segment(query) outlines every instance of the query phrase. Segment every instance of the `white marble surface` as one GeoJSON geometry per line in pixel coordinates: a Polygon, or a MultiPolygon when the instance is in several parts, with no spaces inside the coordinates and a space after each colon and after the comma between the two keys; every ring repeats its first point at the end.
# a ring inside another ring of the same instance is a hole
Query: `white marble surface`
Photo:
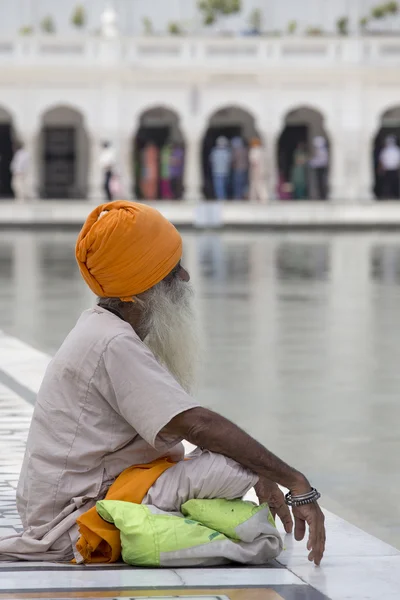
{"type": "MultiPolygon", "coordinates": [[[[177,226],[213,227],[225,225],[229,226],[304,227],[364,227],[391,226],[400,224],[400,202],[374,202],[350,204],[339,202],[272,202],[266,205],[255,204],[247,202],[230,202],[222,203],[200,202],[196,203],[163,201],[151,203],[177,226]]],[[[14,202],[2,202],[2,209],[0,213],[0,225],[19,225],[23,226],[39,224],[50,225],[74,225],[79,228],[96,205],[88,201],[71,201],[67,203],[53,201],[36,201],[17,206],[14,202]]]]}
{"type": "MultiPolygon", "coordinates": [[[[177,586],[181,585],[205,587],[215,585],[273,585],[284,584],[311,585],[333,600],[374,600],[378,599],[398,600],[400,596],[400,552],[391,546],[351,525],[325,510],[327,530],[327,550],[322,565],[318,568],[307,562],[305,542],[295,542],[291,536],[285,536],[285,550],[278,560],[286,569],[186,569],[154,571],[147,570],[86,568],[74,571],[68,565],[52,571],[48,563],[30,564],[25,572],[16,571],[22,564],[0,563],[0,590],[13,589],[44,589],[54,587],[61,589],[116,587],[177,586]]],[[[3,385],[0,385],[0,535],[20,527],[14,504],[15,486],[22,458],[32,407],[3,385]]],[[[48,356],[33,349],[27,345],[2,335],[0,339],[0,367],[21,384],[35,392],[49,360],[48,356]],[[34,365],[31,369],[31,378],[26,378],[24,372],[18,369],[19,356],[23,356],[24,363],[34,365]]]]}

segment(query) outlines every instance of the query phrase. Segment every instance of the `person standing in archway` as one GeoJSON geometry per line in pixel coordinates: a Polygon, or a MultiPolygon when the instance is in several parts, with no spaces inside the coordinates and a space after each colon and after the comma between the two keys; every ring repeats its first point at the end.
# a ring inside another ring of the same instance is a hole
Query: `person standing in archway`
{"type": "Polygon", "coordinates": [[[172,148],[170,168],[171,186],[172,195],[174,200],[178,200],[182,198],[183,184],[184,163],[185,157],[185,153],[184,149],[182,145],[178,143],[174,143],[172,148]]]}
{"type": "Polygon", "coordinates": [[[144,200],[156,200],[158,195],[159,177],[159,149],[154,142],[150,141],[144,148],[142,152],[142,170],[141,187],[142,195],[144,200]]]}
{"type": "Polygon", "coordinates": [[[217,137],[216,145],[211,152],[210,158],[213,181],[215,199],[219,200],[227,200],[229,179],[232,161],[232,156],[228,139],[223,136],[217,137]]]}
{"type": "Polygon", "coordinates": [[[160,157],[161,185],[161,198],[164,200],[168,200],[172,199],[171,182],[171,170],[172,148],[171,143],[167,142],[162,148],[160,157]]]}
{"type": "Polygon", "coordinates": [[[266,204],[268,201],[268,192],[266,180],[267,180],[265,151],[259,138],[252,138],[249,154],[249,163],[250,169],[249,174],[250,184],[249,197],[250,201],[254,201],[266,204]]]}
{"type": "Polygon", "coordinates": [[[297,200],[303,200],[307,198],[307,156],[304,144],[305,143],[301,142],[297,145],[294,155],[293,166],[291,170],[291,182],[293,190],[293,198],[297,200]]]}
{"type": "Polygon", "coordinates": [[[233,184],[234,200],[244,200],[248,169],[248,154],[247,149],[242,138],[238,136],[232,139],[232,158],[233,180],[233,184]]]}
{"type": "Polygon", "coordinates": [[[11,183],[15,198],[17,203],[23,203],[27,198],[27,176],[29,168],[29,156],[28,152],[25,148],[23,143],[18,143],[10,165],[10,170],[12,175],[12,179],[11,183]]]}
{"type": "Polygon", "coordinates": [[[395,136],[391,135],[385,139],[385,147],[381,150],[379,158],[379,165],[383,175],[383,199],[398,199],[399,197],[400,156],[400,149],[396,142],[395,136]]]}
{"type": "Polygon", "coordinates": [[[310,162],[310,165],[313,170],[315,175],[316,197],[317,199],[326,200],[328,196],[328,182],[327,182],[329,158],[329,154],[326,139],[322,136],[316,136],[313,141],[314,151],[314,155],[310,162]]]}
{"type": "Polygon", "coordinates": [[[116,158],[114,149],[109,141],[105,141],[102,145],[103,149],[100,156],[100,167],[103,173],[103,182],[105,194],[108,201],[113,201],[113,196],[111,188],[111,180],[113,176],[115,170],[116,162],[116,158]]]}

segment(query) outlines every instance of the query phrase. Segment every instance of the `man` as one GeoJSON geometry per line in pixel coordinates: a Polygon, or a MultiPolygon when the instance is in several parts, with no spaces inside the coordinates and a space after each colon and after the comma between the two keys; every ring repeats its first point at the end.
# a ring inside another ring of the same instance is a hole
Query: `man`
{"type": "MultiPolygon", "coordinates": [[[[188,272],[182,267],[182,240],[176,229],[155,209],[132,202],[116,202],[97,207],[89,216],[77,240],[76,255],[83,278],[99,299],[98,306],[84,313],[51,362],[37,398],[17,493],[17,504],[24,528],[22,535],[0,540],[0,559],[55,560],[83,560],[76,547],[79,536],[76,519],[92,508],[122,471],[134,465],[144,465],[167,455],[177,464],[163,473],[148,490],[142,501],[163,510],[178,510],[184,501],[194,498],[240,498],[254,485],[260,501],[267,501],[283,522],[288,533],[292,528],[292,520],[277,483],[289,488],[293,496],[314,494],[306,477],[279,459],[231,422],[217,414],[201,407],[189,395],[194,380],[197,345],[192,293],[188,272]],[[183,438],[201,448],[189,461],[184,461],[183,438]],[[162,496],[170,498],[168,507],[162,504],[162,496]]],[[[317,502],[294,508],[296,540],[305,535],[305,522],[309,525],[309,558],[319,565],[324,551],[325,535],[323,515],[317,502]]]]}
{"type": "Polygon", "coordinates": [[[214,190],[215,198],[218,200],[227,200],[228,191],[229,177],[231,168],[232,156],[227,137],[221,136],[217,138],[216,145],[211,152],[210,158],[214,190]]]}
{"type": "Polygon", "coordinates": [[[400,156],[400,149],[396,142],[396,138],[392,135],[385,138],[385,145],[380,154],[379,161],[380,168],[383,173],[383,198],[388,199],[398,199],[399,197],[400,156]]]}
{"type": "Polygon", "coordinates": [[[316,199],[326,200],[328,196],[328,184],[327,180],[329,160],[329,152],[325,138],[321,136],[316,136],[313,141],[314,151],[314,155],[310,162],[310,165],[315,174],[316,195],[316,199]]]}
{"type": "Polygon", "coordinates": [[[149,201],[156,200],[159,196],[159,158],[160,154],[159,149],[154,142],[150,141],[144,147],[141,154],[141,179],[140,186],[142,198],[149,201]]]}
{"type": "Polygon", "coordinates": [[[15,198],[17,203],[23,203],[27,198],[27,176],[29,168],[29,155],[23,143],[18,143],[17,147],[10,165],[10,169],[12,174],[12,181],[11,183],[15,198]]]}
{"type": "Polygon", "coordinates": [[[114,174],[115,169],[116,165],[116,158],[114,149],[109,141],[105,141],[102,145],[103,150],[100,155],[100,167],[102,171],[103,175],[103,185],[107,201],[113,201],[113,195],[111,187],[111,181],[114,174]]]}
{"type": "Polygon", "coordinates": [[[233,180],[233,184],[234,200],[243,200],[247,181],[248,165],[248,152],[241,137],[236,137],[232,139],[232,158],[233,180]]]}
{"type": "Polygon", "coordinates": [[[268,201],[267,176],[266,169],[266,160],[265,151],[259,138],[253,138],[250,145],[249,158],[249,164],[250,168],[249,175],[250,184],[249,191],[249,200],[266,204],[268,201]]]}
{"type": "Polygon", "coordinates": [[[175,143],[172,149],[170,171],[171,183],[171,187],[173,199],[177,200],[182,198],[183,179],[185,154],[183,146],[178,143],[175,143]]]}

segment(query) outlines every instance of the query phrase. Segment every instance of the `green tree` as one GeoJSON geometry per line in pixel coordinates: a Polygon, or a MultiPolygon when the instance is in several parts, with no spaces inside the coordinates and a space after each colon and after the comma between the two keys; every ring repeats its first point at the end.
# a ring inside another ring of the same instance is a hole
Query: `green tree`
{"type": "Polygon", "coordinates": [[[293,20],[288,23],[288,27],[287,30],[290,35],[292,35],[296,33],[298,25],[297,21],[293,20]]]}
{"type": "Polygon", "coordinates": [[[386,15],[386,10],[385,5],[381,5],[374,7],[371,12],[373,18],[377,19],[381,19],[385,17],[386,15]]]}
{"type": "Polygon", "coordinates": [[[211,25],[216,22],[219,17],[237,13],[241,11],[241,0],[198,0],[198,8],[202,14],[203,18],[203,22],[205,26],[211,25]]]}
{"type": "Polygon", "coordinates": [[[261,33],[263,25],[263,15],[261,9],[257,8],[250,13],[249,20],[249,25],[252,31],[253,31],[259,34],[261,33]]]}
{"type": "Polygon", "coordinates": [[[34,33],[34,30],[32,26],[24,26],[19,29],[19,34],[22,35],[30,35],[34,33]]]}
{"type": "Polygon", "coordinates": [[[40,27],[43,33],[52,34],[56,32],[56,27],[53,18],[49,15],[45,17],[41,20],[40,27]]]}
{"type": "Polygon", "coordinates": [[[85,10],[83,6],[81,5],[77,5],[74,10],[71,16],[71,24],[77,28],[83,28],[86,24],[87,19],[85,10]]]}
{"type": "Polygon", "coordinates": [[[147,35],[151,35],[154,33],[153,24],[150,18],[148,17],[144,17],[142,21],[144,32],[147,35]]]}
{"type": "Polygon", "coordinates": [[[398,2],[394,1],[389,1],[391,2],[388,2],[384,5],[386,13],[387,14],[395,14],[397,13],[399,9],[398,2]]]}
{"type": "Polygon", "coordinates": [[[182,26],[177,22],[170,22],[168,25],[168,31],[170,35],[183,35],[184,32],[182,26]]]}
{"type": "Polygon", "coordinates": [[[365,16],[361,18],[359,24],[362,31],[365,32],[366,29],[370,19],[367,17],[365,16]]]}
{"type": "Polygon", "coordinates": [[[343,35],[345,36],[349,34],[348,28],[349,22],[348,17],[342,17],[337,20],[336,24],[339,35],[343,35]]]}

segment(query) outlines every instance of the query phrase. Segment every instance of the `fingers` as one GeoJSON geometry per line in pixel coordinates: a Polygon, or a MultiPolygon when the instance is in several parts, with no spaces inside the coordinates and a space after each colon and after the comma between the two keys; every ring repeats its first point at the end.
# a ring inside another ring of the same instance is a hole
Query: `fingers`
{"type": "Polygon", "coordinates": [[[313,561],[316,565],[320,565],[325,549],[326,535],[324,522],[325,518],[319,506],[315,505],[313,510],[307,517],[307,522],[309,526],[309,536],[307,544],[307,548],[310,552],[308,559],[312,562],[313,561]]]}
{"type": "Polygon", "coordinates": [[[306,529],[306,525],[304,520],[296,516],[295,517],[295,537],[296,541],[300,541],[304,539],[306,529]]]}
{"type": "Polygon", "coordinates": [[[291,513],[288,506],[284,503],[276,510],[277,514],[281,521],[284,527],[286,533],[291,533],[293,529],[293,522],[292,518],[291,513]]]}

